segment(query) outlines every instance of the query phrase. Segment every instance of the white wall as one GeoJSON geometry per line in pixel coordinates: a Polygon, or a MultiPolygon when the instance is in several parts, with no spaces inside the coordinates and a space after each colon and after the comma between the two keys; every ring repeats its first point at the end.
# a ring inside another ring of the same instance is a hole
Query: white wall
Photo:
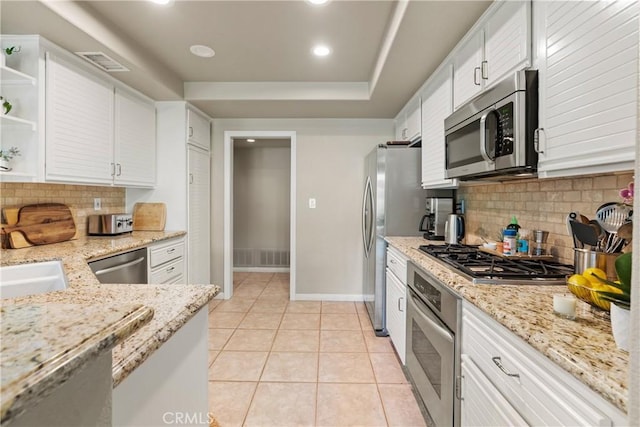
{"type": "Polygon", "coordinates": [[[234,248],[253,249],[268,249],[289,250],[290,238],[290,165],[291,149],[287,147],[260,147],[259,142],[253,147],[235,147],[233,161],[234,161],[233,226],[234,248]]]}
{"type": "Polygon", "coordinates": [[[378,144],[394,138],[394,120],[380,119],[218,119],[213,121],[212,212],[212,283],[223,284],[223,247],[224,131],[295,131],[297,143],[297,221],[296,225],[297,243],[297,294],[327,294],[362,295],[361,207],[364,176],[364,157],[378,144]],[[317,209],[308,209],[308,199],[314,197],[317,201],[317,209]]]}

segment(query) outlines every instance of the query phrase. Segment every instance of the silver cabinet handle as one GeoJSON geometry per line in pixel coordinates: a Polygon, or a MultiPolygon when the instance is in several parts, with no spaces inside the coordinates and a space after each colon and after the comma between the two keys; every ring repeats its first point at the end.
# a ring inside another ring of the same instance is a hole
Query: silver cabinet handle
{"type": "Polygon", "coordinates": [[[485,60],[481,62],[481,78],[487,80],[488,78],[488,61],[485,60]]]}
{"type": "Polygon", "coordinates": [[[520,377],[519,374],[509,373],[504,367],[501,362],[501,357],[499,356],[495,356],[497,357],[492,357],[492,360],[497,367],[504,373],[508,376],[518,378],[520,377]]]}
{"type": "Polygon", "coordinates": [[[396,263],[394,259],[390,259],[390,261],[389,259],[390,263],[395,264],[396,263]]]}
{"type": "Polygon", "coordinates": [[[176,249],[177,248],[171,248],[167,250],[167,254],[173,253],[176,249]]]}
{"type": "Polygon", "coordinates": [[[121,164],[117,163],[116,166],[117,171],[116,176],[121,176],[122,169],[121,164]]]}
{"type": "Polygon", "coordinates": [[[401,301],[405,298],[403,297],[399,297],[398,300],[398,311],[400,312],[404,312],[404,310],[402,308],[401,301]]]}
{"type": "Polygon", "coordinates": [[[193,127],[189,126],[188,129],[188,137],[192,138],[194,133],[193,131],[193,127]]]}
{"type": "Polygon", "coordinates": [[[115,163],[111,162],[113,163],[110,163],[111,171],[111,176],[115,176],[115,163]]]}
{"type": "Polygon", "coordinates": [[[166,269],[167,274],[168,273],[173,272],[171,271],[175,270],[175,266],[173,266],[166,269]]]}
{"type": "Polygon", "coordinates": [[[478,78],[478,74],[481,70],[480,67],[475,67],[474,70],[474,85],[480,86],[481,83],[480,82],[478,78]]]}
{"type": "Polygon", "coordinates": [[[193,184],[194,180],[194,175],[191,173],[189,173],[189,184],[193,184]]]}

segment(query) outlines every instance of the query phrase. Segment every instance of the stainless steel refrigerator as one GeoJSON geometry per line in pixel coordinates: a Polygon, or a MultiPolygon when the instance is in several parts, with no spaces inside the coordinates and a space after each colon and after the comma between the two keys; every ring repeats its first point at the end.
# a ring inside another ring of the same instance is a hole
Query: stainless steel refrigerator
{"type": "Polygon", "coordinates": [[[421,149],[412,147],[380,145],[366,157],[362,218],[362,232],[364,251],[364,294],[365,304],[377,335],[387,336],[385,308],[386,281],[385,274],[387,244],[384,236],[420,236],[419,223],[425,212],[425,204],[426,190],[421,188],[421,149]]]}

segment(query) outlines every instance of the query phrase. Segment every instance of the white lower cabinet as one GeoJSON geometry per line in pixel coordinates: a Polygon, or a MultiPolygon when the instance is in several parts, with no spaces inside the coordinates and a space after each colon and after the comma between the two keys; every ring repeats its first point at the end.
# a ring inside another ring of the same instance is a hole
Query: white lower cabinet
{"type": "Polygon", "coordinates": [[[177,424],[184,425],[208,425],[208,382],[207,378],[208,360],[208,310],[206,304],[202,309],[118,385],[112,391],[112,422],[108,425],[121,426],[157,426],[177,424]]]}
{"type": "Polygon", "coordinates": [[[468,302],[463,301],[462,346],[461,414],[463,425],[485,425],[616,426],[626,424],[626,415],[595,392],[551,361],[504,327],[468,302]]]}
{"type": "Polygon", "coordinates": [[[516,410],[475,364],[471,358],[466,354],[462,356],[461,369],[463,380],[463,398],[461,401],[461,422],[463,426],[528,426],[526,422],[519,414],[516,410]]]}
{"type": "Polygon", "coordinates": [[[387,250],[386,289],[386,327],[390,338],[402,363],[405,364],[406,354],[406,288],[407,266],[407,258],[399,252],[390,246],[387,250]]]}
{"type": "Polygon", "coordinates": [[[149,270],[148,272],[149,284],[157,284],[184,283],[185,263],[185,238],[178,238],[156,244],[148,247],[149,270]]]}

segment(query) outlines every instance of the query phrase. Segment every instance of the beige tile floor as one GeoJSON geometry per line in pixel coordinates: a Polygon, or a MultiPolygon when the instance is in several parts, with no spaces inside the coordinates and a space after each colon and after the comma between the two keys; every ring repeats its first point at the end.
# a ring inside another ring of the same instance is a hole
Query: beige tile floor
{"type": "Polygon", "coordinates": [[[425,426],[424,421],[410,384],[406,379],[389,339],[375,336],[363,302],[289,301],[288,273],[235,273],[234,278],[235,291],[232,300],[213,300],[210,305],[209,330],[209,388],[210,410],[221,426],[425,426]]]}

